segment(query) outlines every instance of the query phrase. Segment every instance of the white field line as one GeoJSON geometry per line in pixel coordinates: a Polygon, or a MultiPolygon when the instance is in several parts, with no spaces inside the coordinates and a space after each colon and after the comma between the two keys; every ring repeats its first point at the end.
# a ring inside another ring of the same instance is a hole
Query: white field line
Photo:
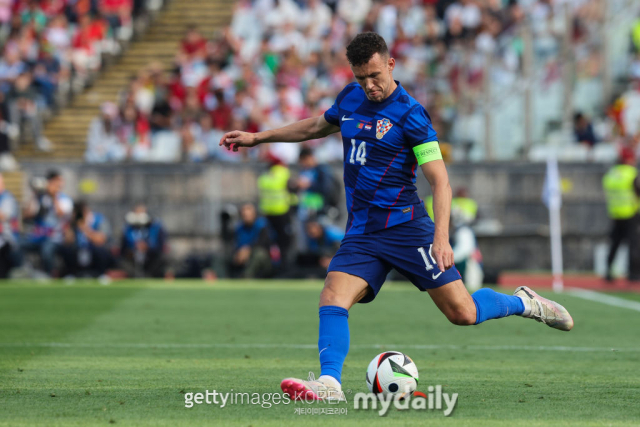
{"type": "MultiPolygon", "coordinates": [[[[156,349],[214,349],[218,348],[241,349],[264,349],[271,348],[302,349],[317,350],[317,344],[286,344],[264,343],[196,343],[192,344],[186,343],[79,343],[67,343],[51,342],[49,343],[0,343],[0,348],[22,347],[67,348],[95,348],[156,349]]],[[[357,345],[351,345],[351,348],[366,349],[385,349],[394,348],[423,350],[502,351],[508,350],[515,351],[548,351],[571,352],[609,352],[613,351],[630,352],[640,352],[640,348],[581,347],[565,346],[529,346],[507,345],[459,345],[435,344],[431,345],[387,344],[357,345]]]]}
{"type": "Polygon", "coordinates": [[[566,292],[568,294],[580,298],[601,303],[612,306],[626,308],[640,312],[640,302],[625,299],[594,291],[577,288],[569,288],[566,292]]]}

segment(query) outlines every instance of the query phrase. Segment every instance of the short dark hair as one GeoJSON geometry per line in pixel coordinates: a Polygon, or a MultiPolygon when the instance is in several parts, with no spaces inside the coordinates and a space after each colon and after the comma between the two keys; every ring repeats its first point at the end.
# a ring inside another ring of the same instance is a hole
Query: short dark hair
{"type": "Polygon", "coordinates": [[[346,51],[346,55],[349,62],[352,66],[360,66],[365,64],[377,53],[381,56],[388,55],[389,51],[386,43],[382,36],[374,32],[365,32],[357,35],[348,45],[346,51]]]}
{"type": "Polygon", "coordinates": [[[299,156],[299,160],[303,160],[305,158],[313,156],[313,154],[314,154],[312,149],[308,147],[303,147],[300,151],[299,156]]]}
{"type": "Polygon", "coordinates": [[[61,173],[59,171],[55,170],[49,170],[46,175],[46,180],[49,181],[56,179],[60,177],[61,177],[61,173]]]}

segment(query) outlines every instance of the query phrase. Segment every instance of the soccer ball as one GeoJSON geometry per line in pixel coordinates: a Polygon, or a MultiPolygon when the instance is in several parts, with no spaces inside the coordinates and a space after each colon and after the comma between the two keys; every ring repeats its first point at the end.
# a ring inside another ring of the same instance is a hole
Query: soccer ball
{"type": "Polygon", "coordinates": [[[418,375],[418,371],[416,366],[410,357],[400,352],[394,351],[389,351],[377,355],[371,362],[368,367],[366,375],[366,381],[369,391],[377,394],[388,395],[399,395],[398,398],[401,399],[413,393],[417,389],[418,375]]]}

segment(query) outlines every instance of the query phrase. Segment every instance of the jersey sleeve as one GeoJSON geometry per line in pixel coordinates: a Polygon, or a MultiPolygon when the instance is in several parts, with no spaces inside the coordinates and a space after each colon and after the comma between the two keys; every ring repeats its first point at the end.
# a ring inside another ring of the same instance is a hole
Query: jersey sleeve
{"type": "Polygon", "coordinates": [[[325,111],[324,116],[325,120],[329,123],[335,126],[339,126],[339,118],[338,105],[338,101],[336,98],[336,100],[332,106],[332,107],[325,111]]]}
{"type": "Polygon", "coordinates": [[[411,110],[403,126],[404,138],[412,149],[413,148],[425,143],[435,141],[437,142],[437,133],[433,128],[431,120],[426,110],[420,104],[411,110]]]}
{"type": "Polygon", "coordinates": [[[334,103],[331,108],[324,113],[324,117],[327,122],[335,126],[340,126],[339,105],[343,98],[355,88],[359,85],[356,83],[349,83],[338,95],[334,103]]]}

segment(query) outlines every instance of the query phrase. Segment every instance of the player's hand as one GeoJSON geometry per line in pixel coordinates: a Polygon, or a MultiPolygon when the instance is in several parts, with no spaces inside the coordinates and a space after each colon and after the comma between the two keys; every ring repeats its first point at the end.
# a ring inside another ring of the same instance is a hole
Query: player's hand
{"type": "Polygon", "coordinates": [[[236,130],[232,131],[224,134],[220,141],[219,146],[225,146],[227,150],[231,150],[237,152],[240,147],[247,147],[247,148],[256,146],[258,143],[257,138],[255,134],[236,130]]]}
{"type": "Polygon", "coordinates": [[[433,245],[431,249],[432,255],[436,262],[440,271],[443,272],[450,268],[454,265],[454,261],[453,252],[452,248],[448,241],[449,240],[435,238],[433,245]]]}

